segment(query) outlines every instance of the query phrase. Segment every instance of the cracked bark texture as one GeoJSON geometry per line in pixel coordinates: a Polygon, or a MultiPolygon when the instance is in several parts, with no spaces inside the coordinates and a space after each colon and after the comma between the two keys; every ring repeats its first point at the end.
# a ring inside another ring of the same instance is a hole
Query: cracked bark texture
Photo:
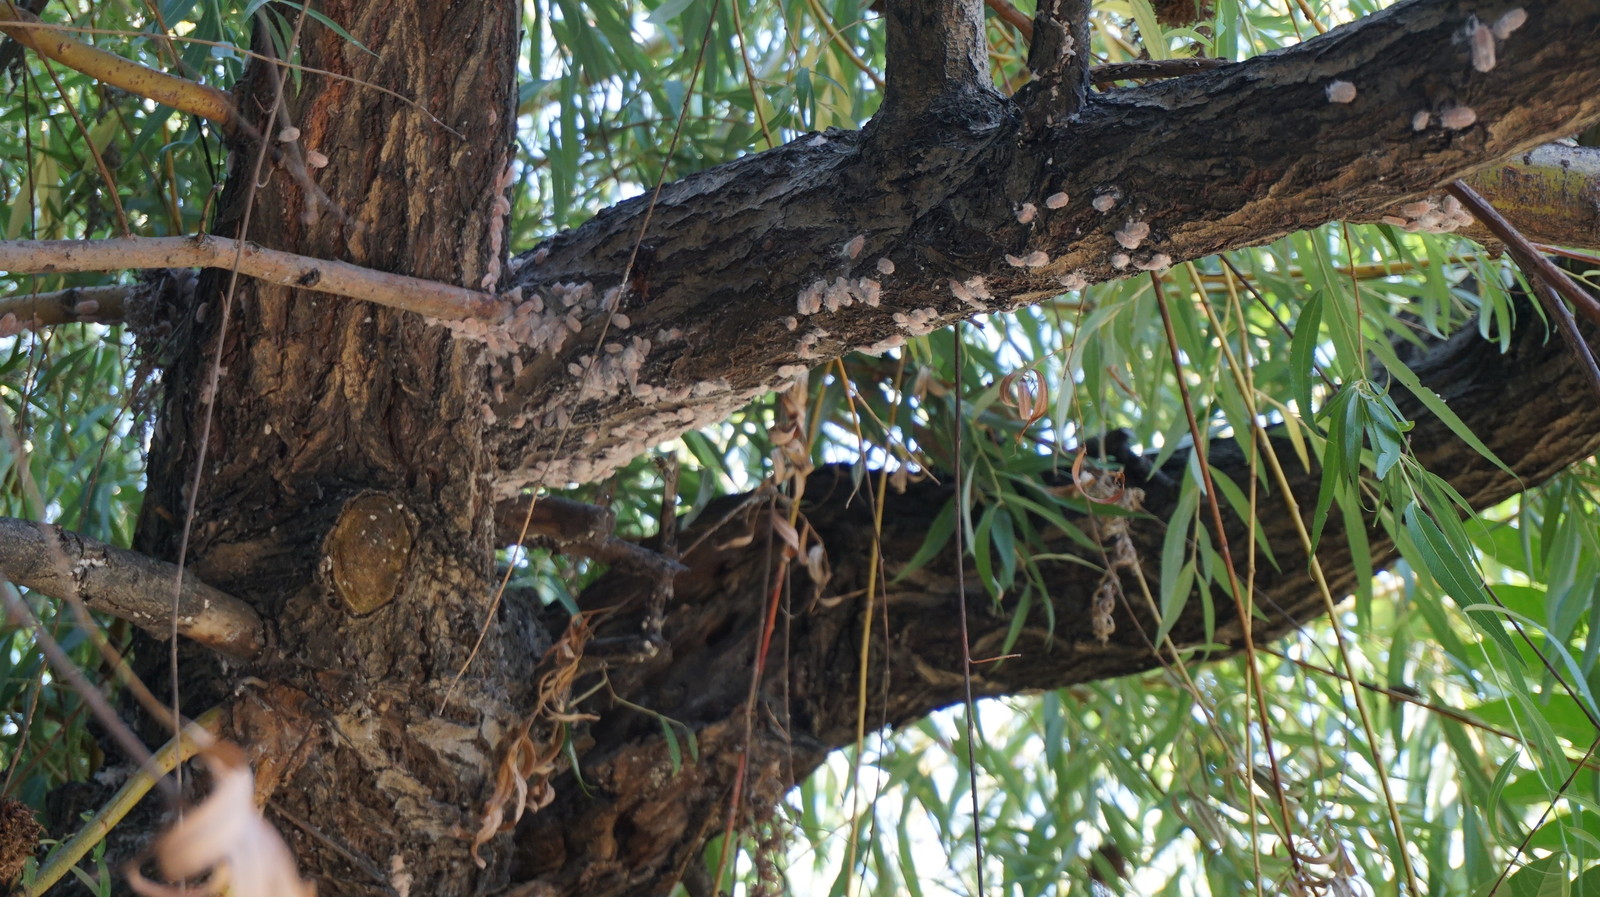
{"type": "Polygon", "coordinates": [[[1492,72],[1476,73],[1460,33],[1469,16],[1500,12],[1464,0],[1403,3],[1285,51],[1158,84],[1094,95],[1068,125],[1030,132],[1017,105],[980,92],[967,107],[942,108],[935,128],[924,117],[902,127],[814,135],[684,179],[664,189],[643,232],[648,196],[627,201],[522,256],[511,284],[553,306],[557,283],[590,284],[596,296],[617,287],[626,329],[595,303],[571,312],[582,330],[555,349],[497,362],[490,443],[502,495],[528,485],[596,480],[656,442],[716,420],[826,358],[955,321],[983,308],[1008,309],[1061,292],[1063,280],[1095,282],[1267,241],[1332,220],[1364,218],[1600,118],[1600,58],[1586,50],[1600,35],[1600,1],[1543,6],[1504,42],[1492,72]],[[602,343],[650,342],[635,375],[598,394],[584,380],[606,364],[602,343]],[[849,305],[804,315],[803,293],[818,287],[853,296],[849,305]],[[1136,250],[1123,250],[1113,235],[1131,221],[1146,223],[1151,232],[1136,250]],[[1457,131],[1439,125],[1440,111],[1470,105],[1477,122],[1457,131]],[[1336,78],[1356,85],[1353,103],[1329,103],[1325,87],[1336,78]],[[1060,210],[1045,210],[1044,200],[1059,192],[1071,198],[1060,210]],[[641,252],[626,285],[621,278],[637,243],[641,252]],[[1018,220],[1023,202],[1039,206],[1031,223],[1018,220]],[[1412,117],[1428,110],[1432,124],[1417,132],[1412,117]],[[1104,213],[1092,205],[1102,195],[1113,203],[1104,213]]]}
{"type": "MultiPolygon", "coordinates": [[[[479,893],[503,883],[505,862],[491,846],[487,870],[475,867],[454,827],[468,824],[492,772],[502,730],[529,701],[530,650],[494,625],[468,674],[452,687],[489,612],[492,516],[481,406],[486,385],[479,350],[419,316],[241,279],[223,328],[227,275],[209,271],[196,291],[197,307],[173,309],[176,334],[136,547],[156,557],[176,559],[197,464],[201,473],[186,556],[202,580],[251,603],[272,629],[274,648],[246,666],[221,668],[190,650],[182,666],[184,707],[229,704],[228,734],[252,750],[273,817],[322,895],[389,893],[392,863],[411,876],[417,894],[479,893]],[[217,358],[222,367],[213,399],[205,385],[217,358]],[[319,838],[287,819],[306,820],[319,838]]],[[[312,22],[305,28],[300,63],[349,77],[290,79],[271,133],[298,127],[301,145],[330,158],[316,179],[329,204],[305,196],[287,172],[267,167],[246,218],[256,146],[235,146],[217,231],[279,249],[453,283],[478,284],[489,267],[496,194],[509,161],[519,5],[498,0],[463,11],[447,4],[334,0],[316,10],[343,24],[367,50],[312,22]],[[355,81],[386,85],[432,112],[439,121],[392,97],[362,88],[355,81]]],[[[244,115],[265,126],[278,96],[269,69],[256,64],[234,93],[244,115]]],[[[145,681],[166,683],[165,649],[144,651],[145,681]]]]}
{"type": "MultiPolygon", "coordinates": [[[[422,894],[664,894],[715,831],[743,741],[743,703],[766,561],[759,551],[701,550],[679,578],[662,656],[609,670],[619,694],[695,728],[703,758],[674,776],[656,720],[610,706],[573,743],[589,791],[559,778],[556,803],[489,845],[480,871],[454,831],[473,828],[507,732],[530,712],[533,667],[555,624],[516,601],[501,611],[464,679],[452,686],[489,612],[493,505],[531,483],[595,479],[654,442],[723,417],[750,398],[843,351],[1061,292],[1061,277],[1116,278],[1114,232],[1136,218],[1152,231],[1131,262],[1201,257],[1342,217],[1362,217],[1600,118],[1599,0],[1545,5],[1503,45],[1495,71],[1475,74],[1457,33],[1468,15],[1498,12],[1454,0],[1409,2],[1288,51],[1159,85],[1090,96],[1074,121],[1030,131],[1024,109],[974,76],[972,0],[891,3],[894,104],[865,132],[815,135],[670,184],[640,240],[645,199],[626,202],[522,255],[500,280],[578,327],[559,349],[499,357],[413,315],[247,282],[228,305],[226,277],[207,273],[193,302],[171,310],[175,329],[137,548],[176,561],[191,493],[196,507],[185,560],[202,580],[249,602],[269,628],[270,650],[242,667],[185,649],[182,667],[185,707],[229,706],[228,732],[252,749],[273,816],[323,895],[389,895],[397,861],[422,894]],[[1479,123],[1460,131],[1410,129],[1414,111],[1470,103],[1479,123]],[[588,379],[612,340],[641,360],[612,383],[588,379]],[[372,576],[340,576],[334,556],[365,543],[372,576]],[[1059,191],[1071,201],[1024,224],[1017,209],[1059,191]],[[1356,102],[1330,105],[1323,88],[1334,77],[1357,84],[1356,102]],[[949,40],[933,46],[908,27],[922,24],[949,40]],[[217,390],[206,387],[213,359],[222,362],[217,390]],[[1115,195],[1110,213],[1093,207],[1097,195],[1115,195]]],[[[497,0],[459,16],[458,5],[337,0],[318,6],[374,52],[311,28],[301,62],[411,95],[443,121],[347,81],[308,77],[283,100],[284,120],[332,162],[317,178],[332,207],[309,201],[283,172],[269,172],[246,221],[253,148],[236,146],[219,231],[281,249],[475,287],[491,268],[496,187],[508,160],[518,6],[497,0]]],[[[1491,445],[1532,483],[1594,450],[1595,419],[1582,387],[1530,330],[1510,357],[1466,340],[1424,366],[1491,445]]],[[[758,812],[846,736],[855,605],[848,601],[795,618],[790,661],[762,691],[763,708],[780,692],[792,710],[784,735],[759,713],[751,746],[751,798],[758,812]]],[[[910,720],[955,698],[952,563],[947,557],[890,592],[893,644],[873,665],[890,678],[889,719],[910,720]]],[[[1154,660],[1134,637],[1148,619],[1122,609],[1111,646],[1086,641],[1082,572],[1051,568],[1059,622],[1053,633],[1030,621],[1016,662],[986,671],[979,687],[989,695],[1146,670],[1154,660]]],[[[805,510],[832,553],[837,594],[865,575],[863,505],[848,505],[837,471],[820,472],[805,510]]],[[[1478,503],[1517,487],[1424,419],[1413,437],[1420,455],[1478,503]]],[[[1276,632],[1314,611],[1294,562],[1261,586],[1281,611],[1266,628],[1276,632]]],[[[277,102],[259,66],[237,90],[244,115],[264,123],[277,102]]],[[[927,484],[898,497],[891,521],[919,520],[946,497],[927,484]]],[[[619,573],[583,596],[589,607],[625,602],[640,586],[619,573]]],[[[1135,533],[1147,558],[1172,497],[1150,488],[1150,518],[1135,533]]],[[[1353,576],[1336,529],[1323,537],[1337,588],[1353,576]]],[[[887,557],[901,564],[922,534],[892,526],[887,557]]],[[[146,682],[165,683],[164,648],[141,652],[146,682]]],[[[1005,608],[976,620],[978,644],[1006,625],[1005,608]]],[[[600,633],[637,635],[639,619],[624,609],[600,633]]],[[[1173,635],[1192,644],[1197,624],[1184,620],[1173,635]]],[[[1213,463],[1238,464],[1220,444],[1213,463]]]]}

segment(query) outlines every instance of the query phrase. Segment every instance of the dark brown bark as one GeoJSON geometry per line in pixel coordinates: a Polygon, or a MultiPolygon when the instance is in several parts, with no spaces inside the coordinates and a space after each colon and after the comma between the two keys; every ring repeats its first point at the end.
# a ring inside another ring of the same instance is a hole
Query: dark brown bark
{"type": "Polygon", "coordinates": [[[1586,50],[1600,35],[1600,0],[1541,6],[1504,43],[1491,73],[1475,72],[1459,33],[1479,6],[1466,0],[1425,0],[1396,6],[1285,51],[1154,85],[1094,95],[1073,121],[1039,132],[1025,129],[1019,108],[978,93],[970,105],[941,108],[937,126],[818,134],[687,178],[664,189],[642,234],[648,196],[622,203],[523,256],[512,283],[549,310],[535,323],[570,314],[583,331],[498,361],[490,443],[502,496],[529,485],[595,480],[663,438],[722,419],[742,404],[828,358],[855,349],[875,350],[983,308],[1008,309],[1059,293],[1064,285],[1118,278],[1151,267],[1257,244],[1332,220],[1365,217],[1401,199],[1423,195],[1506,156],[1570,133],[1600,115],[1600,58],[1586,50]],[[1135,250],[1125,250],[1113,236],[1131,221],[1145,222],[1151,231],[1135,250]],[[1470,105],[1475,123],[1456,130],[1440,125],[1443,111],[1470,105]],[[591,299],[564,308],[556,284],[587,284],[591,299]],[[1336,79],[1356,85],[1352,103],[1330,103],[1327,87],[1336,79]],[[634,351],[634,368],[607,358],[605,342],[634,351]],[[601,300],[618,285],[624,327],[601,300]],[[1071,200],[1053,211],[1046,201],[1059,192],[1071,200]],[[1418,132],[1414,115],[1426,111],[1430,123],[1418,132]]]}
{"type": "MultiPolygon", "coordinates": [[[[475,894],[503,880],[504,864],[489,848],[490,868],[478,872],[453,827],[472,825],[501,733],[528,704],[528,651],[493,626],[467,675],[451,690],[489,612],[492,522],[481,409],[485,385],[478,347],[418,316],[243,280],[230,302],[225,274],[202,282],[196,308],[179,310],[179,353],[166,364],[168,390],[137,542],[143,551],[173,560],[184,533],[186,498],[210,423],[186,556],[202,579],[252,603],[273,628],[274,645],[258,662],[223,673],[197,656],[183,663],[184,708],[196,711],[210,701],[231,701],[230,734],[255,752],[277,819],[309,876],[324,895],[392,893],[391,866],[398,861],[417,894],[475,894]],[[205,398],[219,337],[221,373],[212,403],[205,398]],[[242,675],[265,683],[231,694],[242,675]]],[[[235,94],[245,115],[272,134],[298,127],[301,145],[331,160],[315,177],[329,203],[307,198],[285,171],[266,168],[247,216],[257,147],[236,146],[218,230],[278,249],[476,287],[490,267],[490,229],[504,223],[496,202],[509,161],[519,6],[505,1],[472,5],[338,1],[317,6],[365,45],[364,50],[313,22],[305,26],[300,63],[350,77],[290,79],[275,121],[276,73],[256,66],[235,94]],[[390,87],[438,117],[356,84],[362,81],[390,87]]]]}

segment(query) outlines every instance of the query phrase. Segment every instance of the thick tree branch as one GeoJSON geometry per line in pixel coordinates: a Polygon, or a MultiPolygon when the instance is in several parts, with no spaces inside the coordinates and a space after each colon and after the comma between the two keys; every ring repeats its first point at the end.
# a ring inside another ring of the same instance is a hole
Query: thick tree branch
{"type": "Polygon", "coordinates": [[[78,597],[91,609],[130,621],[159,639],[170,635],[173,615],[176,610],[178,633],[213,650],[240,657],[254,656],[265,644],[265,629],[259,617],[247,604],[200,581],[192,572],[183,576],[175,605],[173,594],[180,570],[177,566],[85,537],[57,526],[13,518],[0,518],[0,575],[18,585],[61,600],[78,597]]]}
{"type": "MultiPolygon", "coordinates": [[[[643,877],[699,849],[699,835],[676,822],[718,813],[726,800],[725,784],[745,747],[738,730],[770,592],[769,513],[759,505],[737,519],[732,533],[753,536],[687,554],[665,631],[671,648],[657,658],[607,671],[608,688],[628,705],[592,707],[602,718],[575,739],[596,745],[581,760],[586,792],[570,779],[556,782],[557,807],[524,821],[516,836],[524,874],[557,876],[545,858],[561,857],[567,870],[587,870],[594,863],[643,877]],[[677,774],[656,713],[697,733],[702,761],[677,774]],[[627,840],[594,836],[618,819],[630,820],[627,840]],[[594,844],[617,845],[618,855],[597,856],[594,844]]],[[[1543,322],[1525,305],[1507,354],[1468,327],[1412,366],[1517,475],[1508,474],[1469,448],[1403,390],[1394,390],[1400,408],[1417,423],[1409,438],[1424,467],[1445,477],[1476,509],[1491,506],[1589,456],[1600,446],[1600,412],[1569,353],[1551,350],[1543,322]]],[[[776,795],[810,772],[829,750],[854,742],[861,600],[872,566],[873,512],[847,468],[831,466],[812,475],[801,510],[827,552],[833,577],[818,587],[802,570],[790,581],[792,614],[782,626],[787,670],[770,671],[761,696],[763,720],[748,747],[756,792],[776,795]]],[[[885,562],[887,637],[874,625],[867,718],[899,726],[961,699],[957,578],[948,552],[913,572],[904,567],[926,538],[926,525],[953,496],[950,485],[924,481],[889,499],[879,542],[885,562]]],[[[1097,641],[1091,604],[1102,575],[1087,564],[1042,561],[1043,594],[1037,594],[1003,663],[985,665],[975,685],[982,695],[1012,694],[1144,672],[1166,663],[1150,644],[1158,619],[1127,575],[1109,641],[1097,641]]],[[[1287,515],[1263,513],[1259,526],[1276,561],[1256,569],[1257,641],[1272,639],[1320,616],[1323,607],[1287,515]]],[[[1113,441],[1107,449],[1148,477],[1133,483],[1146,491],[1145,516],[1130,520],[1128,536],[1150,582],[1187,462],[1181,451],[1161,476],[1113,441]]],[[[1171,636],[1181,652],[1221,643],[1223,651],[1188,659],[1212,659],[1240,649],[1241,630],[1230,602],[1214,601],[1214,633],[1208,628],[1206,602],[1193,596],[1172,626],[1171,636]]],[[[979,656],[1000,654],[1019,612],[1014,595],[994,606],[969,568],[972,651],[979,656]]],[[[627,608],[600,623],[595,636],[636,631],[643,611],[628,599],[642,588],[642,576],[614,571],[582,593],[580,606],[627,608]]],[[[1336,595],[1349,594],[1357,574],[1341,521],[1332,520],[1317,553],[1336,595]]],[[[1301,507],[1313,504],[1321,472],[1298,465],[1286,440],[1276,444],[1301,507]]],[[[1252,469],[1232,438],[1213,441],[1207,455],[1217,470],[1243,483],[1252,469]]],[[[1373,561],[1381,568],[1395,558],[1395,547],[1377,520],[1365,523],[1373,561]]],[[[1036,521],[1054,550],[1100,565],[1102,558],[1036,521]]],[[[1229,519],[1229,538],[1240,545],[1248,538],[1244,521],[1229,519]]],[[[1072,517],[1083,530],[1105,534],[1092,519],[1072,517]]],[[[1263,509],[1282,507],[1270,488],[1261,497],[1263,509]]],[[[713,505],[699,519],[716,521],[724,505],[713,505]]],[[[1600,343],[1600,330],[1585,328],[1590,345],[1600,343]]]]}
{"type": "Polygon", "coordinates": [[[15,274],[186,267],[232,268],[236,264],[241,273],[272,283],[357,299],[448,320],[499,320],[505,309],[495,296],[439,282],[374,270],[339,261],[310,258],[216,236],[146,238],[132,237],[90,241],[0,241],[0,269],[15,274]]]}
{"type": "MultiPolygon", "coordinates": [[[[1511,158],[1505,165],[1487,168],[1466,179],[1468,184],[1498,209],[1521,234],[1536,242],[1561,246],[1577,246],[1589,249],[1600,248],[1600,147],[1578,147],[1554,143],[1543,145],[1511,158]]],[[[1479,225],[1468,228],[1466,232],[1482,241],[1494,238],[1488,230],[1479,225]]]]}
{"type": "Polygon", "coordinates": [[[828,132],[692,176],[663,190],[640,243],[644,198],[621,204],[524,256],[513,280],[524,302],[505,333],[525,343],[519,358],[498,361],[491,447],[498,457],[502,495],[528,485],[594,480],[664,438],[723,418],[752,397],[785,385],[820,361],[855,349],[878,352],[980,310],[1009,309],[1080,285],[1268,241],[1327,221],[1354,218],[1422,194],[1600,118],[1600,56],[1586,51],[1600,36],[1600,0],[1541,6],[1499,46],[1497,67],[1477,72],[1461,33],[1469,17],[1498,12],[1464,0],[1407,2],[1284,51],[1151,86],[1092,95],[1072,126],[1029,136],[1014,113],[997,120],[971,115],[972,128],[913,134],[828,132]],[[1131,249],[1116,238],[1132,221],[1150,229],[1131,249]],[[1335,80],[1354,86],[1351,102],[1329,102],[1335,80]],[[637,245],[640,259],[628,284],[619,280],[637,245]]]}
{"type": "Polygon", "coordinates": [[[1108,86],[1122,80],[1144,80],[1177,77],[1191,73],[1234,65],[1233,60],[1213,57],[1194,57],[1157,60],[1138,60],[1127,62],[1092,65],[1089,72],[1090,81],[1097,86],[1108,86]]]}
{"type": "MultiPolygon", "coordinates": [[[[1468,183],[1492,203],[1517,230],[1536,242],[1595,250],[1600,248],[1600,189],[1600,147],[1578,147],[1551,142],[1469,176],[1468,183]]],[[[124,320],[125,304],[138,288],[132,284],[70,288],[47,292],[0,297],[0,319],[14,314],[17,327],[36,327],[88,321],[109,322],[124,320]]],[[[1460,231],[1480,242],[1494,242],[1498,239],[1487,229],[1475,223],[1460,231]]],[[[1358,222],[1378,221],[1386,209],[1373,209],[1347,220],[1358,222]]]]}
{"type": "Polygon", "coordinates": [[[948,123],[958,121],[975,106],[986,106],[995,96],[989,78],[987,50],[983,40],[983,7],[980,0],[884,0],[881,5],[886,27],[886,85],[877,127],[889,130],[902,130],[925,118],[948,123]]]}

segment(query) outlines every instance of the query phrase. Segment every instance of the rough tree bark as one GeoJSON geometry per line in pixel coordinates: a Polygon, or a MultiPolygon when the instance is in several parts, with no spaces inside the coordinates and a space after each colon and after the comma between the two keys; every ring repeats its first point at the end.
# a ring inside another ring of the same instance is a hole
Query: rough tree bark
{"type": "MultiPolygon", "coordinates": [[[[509,605],[456,685],[489,609],[493,508],[528,486],[595,479],[657,440],[713,420],[824,359],[861,346],[879,351],[981,308],[1010,308],[1074,285],[1259,242],[1339,217],[1362,218],[1600,117],[1599,0],[1543,5],[1505,43],[1493,73],[1473,73],[1459,32],[1477,5],[1449,0],[1411,2],[1283,53],[1155,86],[1086,97],[1074,117],[1031,130],[1020,107],[988,90],[981,56],[972,55],[979,3],[890,0],[891,108],[865,132],[817,134],[670,185],[643,230],[646,200],[629,201],[521,256],[501,280],[515,305],[485,347],[410,315],[208,273],[177,327],[137,546],[250,603],[268,624],[272,644],[251,663],[228,666],[190,647],[180,653],[185,706],[227,703],[229,732],[254,750],[273,813],[323,894],[391,894],[401,873],[415,894],[657,894],[685,875],[719,822],[744,738],[745,695],[765,589],[761,533],[745,552],[702,549],[679,580],[662,653],[607,670],[616,694],[692,727],[702,758],[674,776],[656,720],[597,701],[599,719],[573,732],[586,790],[557,777],[554,804],[487,846],[481,872],[456,831],[475,827],[505,742],[534,706],[535,663],[561,624],[509,605]],[[1476,125],[1412,129],[1413,116],[1471,105],[1476,125]],[[1150,226],[1139,249],[1120,250],[1113,234],[1135,220],[1150,226]],[[1331,79],[1357,84],[1355,103],[1328,102],[1331,79]],[[1031,224],[1018,219],[1023,202],[1041,207],[1031,224]],[[908,25],[948,39],[921,44],[908,25]]],[[[412,0],[322,3],[372,54],[319,29],[308,31],[303,62],[413,96],[450,129],[385,96],[310,76],[278,106],[273,77],[256,67],[237,93],[244,117],[299,128],[302,142],[333,160],[317,178],[330,203],[308,199],[282,172],[255,173],[253,148],[237,146],[219,231],[280,249],[477,287],[490,271],[510,141],[517,4],[501,0],[460,9],[412,0]]],[[[1594,450],[1595,418],[1559,356],[1525,345],[1503,360],[1481,345],[1451,344],[1437,357],[1465,418],[1531,483],[1594,450]],[[1559,408],[1544,439],[1502,417],[1559,408]]],[[[757,703],[786,709],[781,726],[760,716],[748,747],[755,814],[847,736],[856,603],[847,599],[795,617],[788,665],[773,668],[757,703]]],[[[1113,642],[1101,647],[1082,631],[1092,581],[1069,567],[1053,568],[1057,629],[1027,628],[1018,660],[986,672],[981,691],[997,694],[1149,669],[1156,659],[1138,635],[1150,615],[1119,608],[1113,642]]],[[[944,560],[889,593],[893,646],[873,664],[891,683],[885,717],[901,723],[956,698],[950,567],[944,560]]],[[[833,556],[828,595],[850,595],[866,574],[863,505],[847,505],[837,472],[820,472],[805,510],[833,556]]],[[[1515,487],[1425,420],[1413,438],[1426,461],[1447,461],[1458,489],[1485,503],[1515,487]]],[[[1314,612],[1296,549],[1273,529],[1281,570],[1262,580],[1276,632],[1314,612]]],[[[599,635],[638,633],[640,582],[619,572],[583,596],[587,607],[614,607],[599,635]]],[[[1151,520],[1131,532],[1141,557],[1150,557],[1172,497],[1150,486],[1151,520]]],[[[894,499],[908,521],[944,499],[927,484],[894,499]]],[[[1337,585],[1348,586],[1351,566],[1336,529],[1323,538],[1337,585]]],[[[892,571],[918,535],[894,526],[884,537],[892,571]]],[[[979,644],[1007,625],[1003,611],[974,621],[979,644]]],[[[1185,618],[1173,636],[1193,645],[1199,623],[1185,618]]]]}
{"type": "MultiPolygon", "coordinates": [[[[503,875],[503,861],[479,875],[452,829],[481,798],[500,732],[528,702],[530,647],[496,636],[486,641],[470,673],[451,691],[489,609],[492,517],[482,413],[486,385],[479,350],[421,317],[241,279],[233,293],[228,275],[212,271],[199,286],[193,308],[174,309],[176,356],[166,360],[166,389],[136,547],[164,559],[177,559],[191,491],[195,499],[186,557],[198,577],[252,603],[272,627],[273,645],[254,664],[224,669],[186,652],[181,670],[185,707],[230,700],[232,734],[257,752],[278,819],[302,819],[327,841],[285,824],[308,875],[328,894],[387,893],[395,861],[421,894],[466,894],[486,889],[503,875]],[[244,674],[260,683],[229,695],[244,674]]],[[[302,62],[352,79],[311,78],[285,92],[275,117],[278,72],[256,65],[235,92],[241,112],[272,135],[298,127],[301,144],[330,158],[316,180],[329,202],[308,198],[283,171],[255,171],[256,147],[235,146],[218,231],[279,249],[475,287],[500,259],[491,257],[509,165],[519,7],[510,1],[474,5],[334,0],[317,9],[349,28],[371,53],[314,24],[305,29],[302,62]],[[356,87],[352,80],[386,85],[431,110],[438,124],[396,99],[356,87]]]]}

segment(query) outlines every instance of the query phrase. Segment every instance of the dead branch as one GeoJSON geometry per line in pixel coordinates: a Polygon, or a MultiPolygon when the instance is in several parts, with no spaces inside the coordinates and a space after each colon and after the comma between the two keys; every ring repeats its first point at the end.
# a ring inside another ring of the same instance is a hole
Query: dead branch
{"type": "Polygon", "coordinates": [[[265,628],[254,610],[243,601],[209,586],[190,573],[183,574],[180,587],[178,566],[95,540],[53,525],[14,518],[0,518],[0,574],[16,584],[60,600],[81,599],[88,608],[132,622],[159,639],[170,635],[173,614],[176,609],[178,633],[213,650],[240,657],[254,656],[265,644],[265,628]]]}
{"type": "Polygon", "coordinates": [[[0,319],[13,314],[19,326],[37,327],[90,321],[97,322],[120,320],[123,316],[124,303],[133,287],[129,284],[100,286],[74,287],[60,290],[0,297],[0,319]]]}

